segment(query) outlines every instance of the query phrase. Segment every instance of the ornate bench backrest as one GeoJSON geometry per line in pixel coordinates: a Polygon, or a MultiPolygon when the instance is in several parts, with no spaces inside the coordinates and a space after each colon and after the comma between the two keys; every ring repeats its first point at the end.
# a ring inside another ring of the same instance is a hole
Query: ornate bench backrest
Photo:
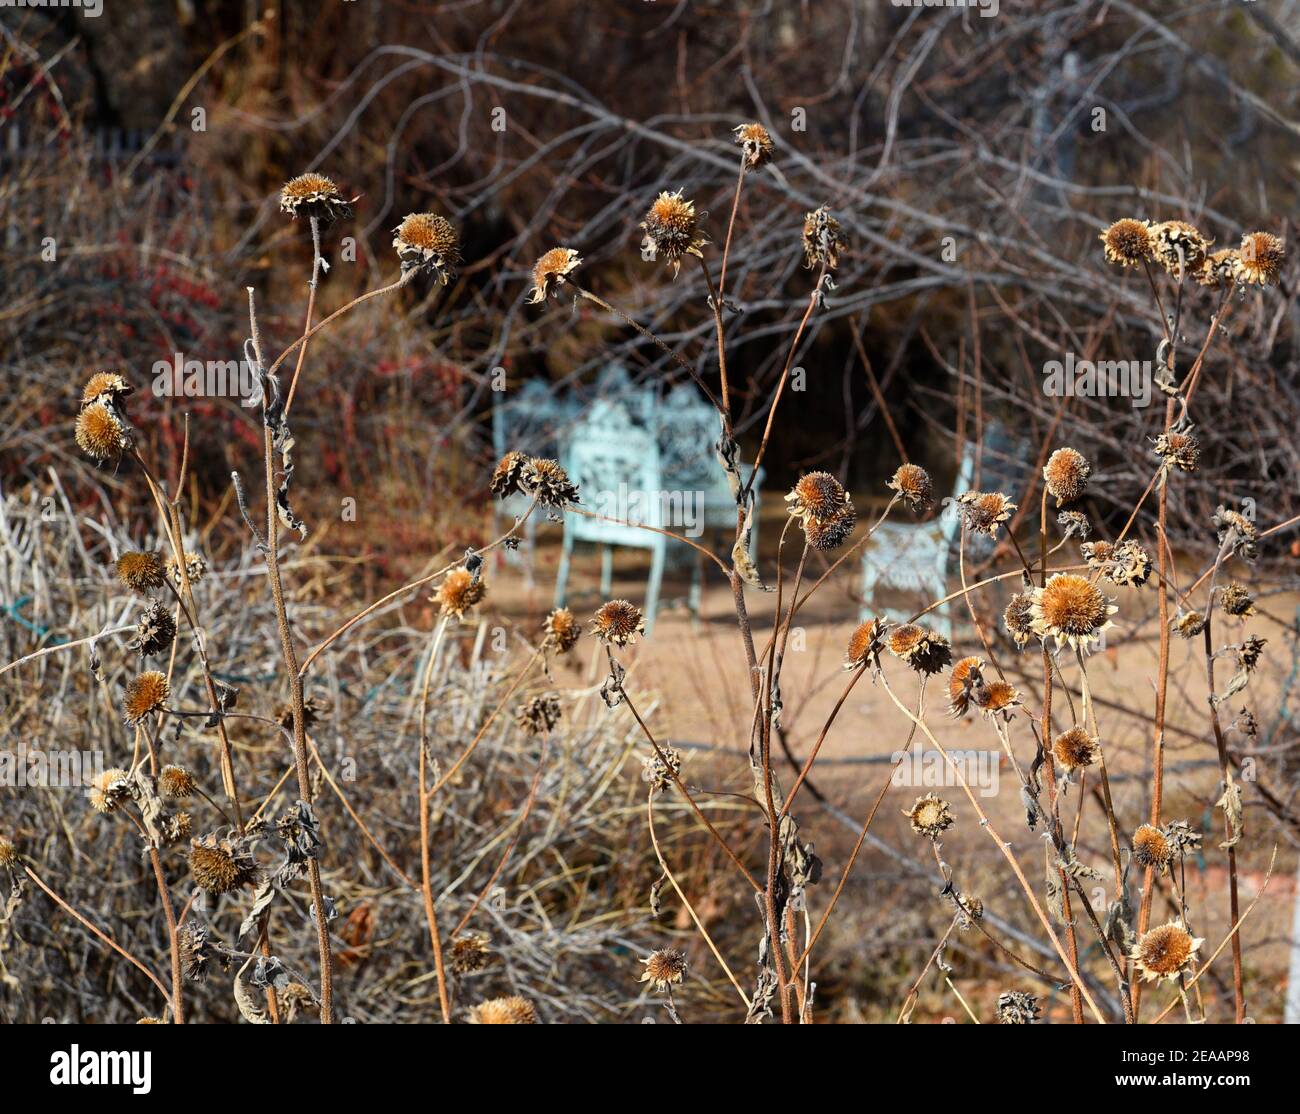
{"type": "MultiPolygon", "coordinates": [[[[626,407],[618,402],[597,399],[586,415],[572,427],[564,463],[572,480],[578,485],[582,508],[606,516],[663,529],[663,487],[658,449],[652,432],[634,422],[626,407]]],[[[566,516],[566,525],[575,539],[652,549],[663,535],[629,526],[571,513],[566,516]]]]}

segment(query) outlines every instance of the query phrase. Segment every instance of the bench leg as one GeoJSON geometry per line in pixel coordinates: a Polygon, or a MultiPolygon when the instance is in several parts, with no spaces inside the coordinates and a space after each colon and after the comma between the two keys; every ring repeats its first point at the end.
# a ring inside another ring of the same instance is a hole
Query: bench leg
{"type": "Polygon", "coordinates": [[[666,548],[666,540],[660,536],[658,542],[652,549],[652,561],[647,588],[645,613],[647,637],[652,633],[659,601],[666,548]]]}
{"type": "Polygon", "coordinates": [[[603,599],[608,599],[611,593],[612,585],[613,547],[609,545],[601,545],[601,591],[603,599]]]}

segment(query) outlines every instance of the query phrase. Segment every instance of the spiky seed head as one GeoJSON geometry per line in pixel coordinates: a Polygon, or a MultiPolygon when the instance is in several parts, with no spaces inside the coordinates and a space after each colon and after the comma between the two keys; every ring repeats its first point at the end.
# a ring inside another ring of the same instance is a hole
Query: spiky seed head
{"type": "Polygon", "coordinates": [[[834,271],[838,265],[840,251],[846,246],[840,222],[830,212],[828,206],[822,206],[806,214],[802,234],[806,268],[823,267],[828,271],[834,271]]]}
{"type": "Polygon", "coordinates": [[[247,846],[241,841],[219,838],[214,833],[192,842],[188,862],[191,874],[196,884],[208,893],[216,895],[230,892],[253,883],[258,875],[257,864],[247,846]]]}
{"type": "Polygon", "coordinates": [[[522,483],[522,476],[529,459],[525,454],[515,450],[510,450],[504,454],[496,466],[489,481],[489,489],[494,496],[503,499],[513,494],[525,494],[525,489],[522,483]]]}
{"type": "Polygon", "coordinates": [[[470,1024],[537,1024],[538,1020],[535,1008],[531,1002],[519,995],[489,999],[470,1010],[469,1019],[470,1024]]]}
{"type": "Polygon", "coordinates": [[[1245,672],[1250,673],[1256,668],[1262,656],[1263,648],[1267,644],[1267,640],[1254,636],[1250,636],[1242,643],[1237,652],[1237,657],[1239,665],[1245,672]]]}
{"type": "Polygon", "coordinates": [[[1105,563],[1104,576],[1117,586],[1126,586],[1139,587],[1146,583],[1152,572],[1152,560],[1143,546],[1132,540],[1126,540],[1112,549],[1109,560],[1105,563]]]}
{"type": "Polygon", "coordinates": [[[1203,236],[1193,225],[1180,220],[1171,220],[1154,225],[1151,229],[1154,257],[1168,273],[1179,279],[1195,275],[1201,268],[1208,254],[1212,241],[1203,236]]]}
{"type": "Polygon", "coordinates": [[[770,135],[766,128],[755,122],[738,125],[734,130],[735,142],[742,147],[746,168],[756,169],[768,163],[773,155],[774,145],[770,135]]]}
{"type": "Polygon", "coordinates": [[[1073,648],[1090,649],[1100,641],[1104,631],[1113,625],[1110,616],[1118,610],[1086,577],[1070,574],[1054,574],[1044,587],[1034,590],[1031,606],[1031,626],[1035,635],[1044,640],[1053,639],[1058,646],[1067,643],[1073,648]]]}
{"type": "Polygon", "coordinates": [[[557,461],[547,458],[532,458],[525,465],[521,480],[527,494],[534,495],[541,506],[558,510],[579,501],[579,492],[577,486],[573,484],[567,472],[557,461]]]}
{"type": "Polygon", "coordinates": [[[1142,867],[1155,869],[1162,874],[1166,871],[1173,857],[1173,850],[1167,837],[1161,829],[1149,824],[1143,824],[1136,829],[1132,840],[1133,858],[1142,867]]]}
{"type": "Polygon", "coordinates": [[[1091,532],[1091,524],[1087,518],[1082,512],[1069,510],[1059,512],[1057,522],[1065,538],[1075,537],[1084,538],[1088,537],[1091,532]]]}
{"type": "Polygon", "coordinates": [[[1205,625],[1205,616],[1199,611],[1193,610],[1180,610],[1171,622],[1171,628],[1183,638],[1188,639],[1198,636],[1203,632],[1205,625]]]}
{"type": "Polygon", "coordinates": [[[1081,497],[1086,489],[1092,466],[1075,448],[1063,447],[1053,452],[1043,470],[1043,475],[1048,491],[1056,500],[1058,508],[1075,501],[1081,497]]]}
{"type": "Polygon", "coordinates": [[[1040,1015],[1038,1001],[1034,996],[1022,991],[1006,991],[999,996],[996,1013],[1000,1024],[1030,1024],[1038,1021],[1040,1015]]]}
{"type": "Polygon", "coordinates": [[[192,773],[184,767],[171,764],[162,767],[158,777],[158,792],[164,799],[177,800],[189,798],[195,792],[196,782],[192,773]]]}
{"type": "Polygon", "coordinates": [[[101,372],[93,374],[84,387],[81,402],[82,407],[103,399],[116,405],[117,400],[132,392],[133,388],[121,374],[114,372],[101,372]]]}
{"type": "Polygon", "coordinates": [[[282,186],[280,197],[280,209],[292,218],[315,218],[324,225],[340,218],[349,218],[352,214],[351,206],[343,197],[336,183],[324,175],[310,172],[292,178],[282,186]]]}
{"type": "Polygon", "coordinates": [[[417,213],[407,215],[395,231],[393,246],[397,251],[404,273],[416,269],[431,274],[444,286],[455,277],[461,260],[459,236],[454,226],[443,216],[431,213],[417,213]]]}
{"type": "Polygon", "coordinates": [[[537,260],[532,272],[533,286],[527,301],[531,304],[543,302],[547,295],[550,285],[554,284],[558,294],[558,288],[566,282],[566,277],[582,264],[583,260],[574,249],[557,247],[548,251],[537,260]]]}
{"type": "Polygon", "coordinates": [[[903,814],[909,818],[912,829],[918,834],[936,841],[956,820],[949,804],[932,793],[928,793],[924,796],[917,798],[911,809],[905,810],[903,814]]]}
{"type": "Polygon", "coordinates": [[[879,665],[879,656],[884,647],[886,627],[881,619],[871,619],[863,622],[857,627],[850,638],[846,651],[844,667],[847,670],[870,664],[874,667],[879,665]]]}
{"type": "Polygon", "coordinates": [[[1186,432],[1171,432],[1155,438],[1154,452],[1162,458],[1166,470],[1176,469],[1186,473],[1195,472],[1198,466],[1200,454],[1200,443],[1196,437],[1186,432]]]}
{"type": "Polygon", "coordinates": [[[977,702],[983,714],[987,717],[1000,714],[1008,718],[1012,709],[1021,703],[1018,691],[1010,683],[1000,679],[986,682],[982,692],[982,700],[977,702]]]}
{"type": "Polygon", "coordinates": [[[641,610],[625,599],[614,599],[603,604],[596,612],[591,624],[594,633],[601,641],[621,648],[636,641],[636,635],[645,633],[645,621],[641,610]]]}
{"type": "Polygon", "coordinates": [[[10,869],[19,863],[19,854],[16,846],[12,840],[5,836],[0,836],[0,868],[10,869]]]}
{"type": "Polygon", "coordinates": [[[1169,842],[1172,854],[1178,857],[1183,857],[1189,852],[1200,848],[1202,841],[1202,835],[1185,820],[1178,820],[1167,823],[1164,833],[1169,842]]]}
{"type": "Polygon", "coordinates": [[[115,462],[132,446],[129,429],[113,404],[103,397],[81,409],[76,420],[74,432],[76,442],[80,449],[97,462],[115,462]]]}
{"type": "Polygon", "coordinates": [[[1107,262],[1118,264],[1124,267],[1137,266],[1154,256],[1154,246],[1149,223],[1131,218],[1124,218],[1113,223],[1100,233],[1107,262]]]}
{"type": "Polygon", "coordinates": [[[969,656],[958,660],[954,665],[948,679],[949,709],[951,714],[956,717],[965,716],[972,701],[978,703],[975,692],[984,688],[983,671],[985,663],[979,656],[969,656]]]}
{"type": "Polygon", "coordinates": [[[450,953],[452,970],[459,976],[483,970],[487,965],[491,957],[490,945],[486,936],[478,933],[470,933],[463,936],[457,936],[451,941],[450,953]]]}
{"type": "Polygon", "coordinates": [[[684,953],[676,949],[667,948],[656,950],[644,959],[645,970],[640,977],[639,982],[648,982],[654,990],[662,993],[673,985],[682,983],[688,969],[687,959],[684,953]]]}
{"type": "Polygon", "coordinates": [[[1075,727],[1058,735],[1052,745],[1052,753],[1058,765],[1068,775],[1088,767],[1096,763],[1100,755],[1100,740],[1080,727],[1075,727]]]}
{"type": "Polygon", "coordinates": [[[932,503],[933,488],[931,478],[924,469],[914,464],[907,463],[900,466],[886,485],[898,493],[909,508],[916,512],[924,512],[932,503]]]}
{"type": "Polygon", "coordinates": [[[476,576],[466,568],[457,568],[448,573],[433,596],[433,600],[440,605],[441,614],[453,616],[459,620],[463,620],[467,612],[480,603],[486,595],[486,581],[480,576],[476,576]]]}
{"type": "Polygon", "coordinates": [[[1236,249],[1223,249],[1209,254],[1196,274],[1197,281],[1203,286],[1222,289],[1232,287],[1237,283],[1241,265],[1240,254],[1236,249]]]}
{"type": "Polygon", "coordinates": [[[856,513],[851,505],[825,518],[810,514],[802,516],[801,525],[808,543],[814,549],[824,552],[837,548],[848,539],[856,525],[856,513]]]}
{"type": "Polygon", "coordinates": [[[1271,285],[1278,281],[1285,258],[1285,243],[1272,233],[1257,231],[1244,235],[1235,268],[1235,276],[1241,284],[1271,285]]]}
{"type": "Polygon", "coordinates": [[[1104,570],[1114,553],[1115,547],[1113,543],[1101,540],[1080,545],[1080,551],[1090,569],[1096,571],[1104,570]]]}
{"type": "Polygon", "coordinates": [[[669,746],[661,746],[663,758],[657,750],[642,760],[642,780],[649,784],[656,793],[665,791],[680,775],[682,760],[680,752],[669,746]]]}
{"type": "Polygon", "coordinates": [[[1197,953],[1204,940],[1192,936],[1183,925],[1172,920],[1143,934],[1133,948],[1130,956],[1134,961],[1138,970],[1146,980],[1173,979],[1190,971],[1196,959],[1197,953]]]}
{"type": "Polygon", "coordinates": [[[662,191],[651,206],[641,225],[645,233],[642,244],[643,256],[653,261],[661,254],[677,275],[683,257],[690,254],[703,259],[701,248],[709,241],[700,234],[694,202],[682,196],[682,189],[672,192],[662,191]]]}
{"type": "Polygon", "coordinates": [[[135,591],[143,593],[160,588],[164,585],[164,573],[162,564],[158,553],[151,551],[132,551],[123,554],[114,564],[118,577],[123,584],[135,591]]]}
{"type": "Polygon", "coordinates": [[[1012,595],[1003,612],[1003,622],[1007,632],[1018,646],[1024,647],[1034,635],[1032,610],[1033,596],[1031,590],[1012,595]]]}
{"type": "Polygon", "coordinates": [[[1255,614],[1254,603],[1254,598],[1244,585],[1234,582],[1223,588],[1220,597],[1220,605],[1225,614],[1236,617],[1247,617],[1255,614]]]}
{"type": "Polygon", "coordinates": [[[581,632],[580,626],[573,614],[568,608],[557,608],[549,614],[544,625],[544,645],[560,654],[568,653],[579,639],[581,632]]]}
{"type": "Polygon", "coordinates": [[[1257,556],[1258,531],[1254,522],[1241,513],[1220,505],[1212,518],[1218,533],[1218,542],[1221,547],[1226,546],[1229,552],[1247,561],[1253,561],[1257,556]]]}
{"type": "Polygon", "coordinates": [[[945,637],[927,628],[911,623],[891,628],[888,634],[887,643],[890,652],[921,674],[930,675],[937,673],[947,667],[951,661],[951,646],[945,637]]]}
{"type": "Polygon", "coordinates": [[[832,474],[821,471],[804,474],[785,498],[790,513],[797,516],[813,515],[823,518],[829,518],[846,507],[851,506],[851,500],[846,490],[832,474]]]}
{"type": "Polygon", "coordinates": [[[516,725],[530,735],[541,735],[552,731],[561,720],[561,704],[556,694],[546,694],[537,697],[517,707],[515,715],[516,725]]]}
{"type": "MultiPolygon", "coordinates": [[[[199,554],[185,551],[183,555],[185,577],[192,587],[200,582],[206,574],[207,568],[206,560],[199,554]]],[[[173,555],[168,555],[165,560],[166,569],[171,580],[179,588],[183,583],[181,568],[173,555]]]]}
{"type": "Polygon", "coordinates": [[[163,653],[171,647],[175,639],[177,631],[175,619],[170,611],[159,600],[155,599],[150,601],[138,620],[135,636],[128,645],[142,657],[155,656],[163,653]]]}
{"type": "Polygon", "coordinates": [[[990,537],[995,536],[999,526],[1007,522],[1018,507],[1005,494],[998,492],[985,493],[970,491],[958,497],[958,506],[964,513],[968,529],[975,533],[980,533],[990,537]]]}
{"type": "Polygon", "coordinates": [[[113,767],[102,771],[93,778],[88,795],[91,808],[102,814],[108,814],[116,810],[129,795],[130,775],[125,769],[113,767]]]}
{"type": "Polygon", "coordinates": [[[126,686],[123,710],[125,722],[131,725],[136,725],[142,722],[150,715],[161,710],[169,694],[169,686],[166,676],[158,671],[150,670],[133,677],[126,686]]]}

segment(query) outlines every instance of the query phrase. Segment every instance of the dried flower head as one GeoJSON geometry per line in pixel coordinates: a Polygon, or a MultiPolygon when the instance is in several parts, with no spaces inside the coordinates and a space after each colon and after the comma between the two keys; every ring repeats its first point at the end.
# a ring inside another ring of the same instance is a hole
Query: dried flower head
{"type": "Polygon", "coordinates": [[[462,567],[454,569],[446,575],[433,597],[433,601],[439,604],[442,615],[450,615],[459,620],[463,620],[467,612],[480,603],[486,595],[486,585],[483,578],[462,567]]]}
{"type": "Polygon", "coordinates": [[[962,717],[966,715],[973,700],[978,703],[974,696],[975,691],[984,689],[983,671],[985,664],[983,660],[977,656],[969,656],[961,659],[954,664],[948,680],[949,710],[954,717],[962,717]]]}
{"type": "Polygon", "coordinates": [[[194,918],[189,918],[178,928],[177,939],[184,971],[187,978],[195,982],[202,982],[207,976],[213,952],[208,937],[207,927],[194,918]]]}
{"type": "Polygon", "coordinates": [[[527,494],[522,482],[524,471],[529,461],[527,455],[514,450],[505,453],[496,466],[489,482],[489,489],[494,496],[503,499],[513,494],[527,494]]]}
{"type": "Polygon", "coordinates": [[[1146,583],[1152,571],[1152,562],[1150,556],[1140,544],[1132,540],[1126,540],[1113,548],[1105,567],[1104,575],[1117,586],[1126,586],[1139,587],[1146,583]]]}
{"type": "Polygon", "coordinates": [[[1041,640],[1054,639],[1058,647],[1066,642],[1073,648],[1089,649],[1101,639],[1103,632],[1113,625],[1110,616],[1118,610],[1086,577],[1070,574],[1054,574],[1043,588],[1034,590],[1031,608],[1031,628],[1041,640]]]}
{"type": "Polygon", "coordinates": [[[1126,267],[1136,266],[1153,257],[1154,247],[1149,223],[1131,218],[1124,218],[1113,223],[1099,234],[1103,244],[1106,261],[1126,267]]]}
{"type": "Polygon", "coordinates": [[[133,590],[141,593],[160,588],[164,585],[163,567],[157,552],[141,551],[131,551],[123,554],[115,563],[116,572],[121,582],[133,590]]]}
{"type": "Polygon", "coordinates": [[[1052,745],[1052,752],[1057,764],[1068,775],[1092,765],[1097,761],[1100,754],[1100,740],[1080,727],[1075,727],[1058,735],[1052,745]]]}
{"type": "Polygon", "coordinates": [[[641,610],[625,599],[614,599],[603,604],[596,612],[591,624],[594,633],[602,642],[622,648],[636,641],[636,635],[645,633],[645,621],[641,610]]]}
{"type": "Polygon", "coordinates": [[[8,837],[0,836],[0,868],[10,869],[19,863],[19,854],[15,844],[8,837]]]}
{"type": "MultiPolygon", "coordinates": [[[[303,701],[303,722],[305,730],[311,731],[317,724],[322,714],[328,712],[332,706],[330,700],[312,694],[305,697],[303,701]]],[[[287,731],[294,731],[295,710],[292,702],[286,701],[278,706],[275,716],[276,722],[287,731]]]]}
{"type": "Polygon", "coordinates": [[[1187,432],[1170,432],[1155,439],[1154,452],[1161,457],[1167,471],[1176,468],[1180,471],[1188,473],[1195,472],[1198,466],[1200,453],[1200,443],[1196,437],[1187,432]]]}
{"type": "Polygon", "coordinates": [[[1240,253],[1235,249],[1222,249],[1208,255],[1196,275],[1197,281],[1203,286],[1217,288],[1227,288],[1237,284],[1240,264],[1240,253]]]}
{"type": "Polygon", "coordinates": [[[766,128],[755,122],[740,125],[733,129],[736,143],[742,147],[746,168],[757,169],[771,161],[774,149],[774,145],[770,135],[766,128]]]}
{"type": "Polygon", "coordinates": [[[574,249],[557,247],[548,251],[537,260],[532,272],[533,286],[527,301],[531,304],[543,302],[546,298],[550,285],[554,284],[557,291],[566,281],[566,277],[582,264],[583,260],[574,249]]]}
{"type": "Polygon", "coordinates": [[[116,810],[122,802],[130,796],[130,774],[125,769],[113,767],[102,771],[92,779],[88,795],[91,808],[102,814],[108,814],[116,810]]]}
{"type": "Polygon", "coordinates": [[[295,219],[300,216],[327,224],[337,219],[350,217],[353,213],[349,202],[344,199],[336,183],[326,176],[310,172],[292,178],[282,186],[280,197],[280,210],[295,219]]]}
{"type": "Polygon", "coordinates": [[[227,893],[253,883],[258,877],[257,864],[245,841],[221,838],[214,833],[192,842],[188,858],[189,869],[195,883],[208,893],[216,895],[227,893]]]}
{"type": "Polygon", "coordinates": [[[162,709],[170,691],[167,679],[163,673],[151,670],[142,673],[134,677],[127,683],[124,702],[124,718],[126,723],[132,725],[139,724],[150,715],[162,709]]]}
{"type": "Polygon", "coordinates": [[[1278,281],[1285,258],[1285,243],[1272,233],[1258,231],[1246,234],[1243,238],[1236,263],[1235,276],[1241,284],[1271,285],[1278,281]]]}
{"type": "MultiPolygon", "coordinates": [[[[191,587],[199,583],[205,575],[207,570],[207,562],[201,555],[190,551],[185,551],[183,555],[184,565],[184,579],[187,579],[191,587]]],[[[181,568],[173,555],[169,555],[165,560],[167,572],[174,584],[178,587],[182,587],[182,579],[181,568]]]]}
{"type": "Polygon", "coordinates": [[[471,933],[464,936],[457,936],[451,941],[450,953],[452,970],[459,975],[480,971],[486,967],[491,957],[490,945],[486,936],[476,933],[471,933]]]}
{"type": "Polygon", "coordinates": [[[1195,227],[1184,221],[1172,220],[1153,225],[1151,233],[1155,258],[1169,274],[1180,280],[1185,276],[1190,277],[1199,271],[1208,254],[1212,241],[1206,239],[1195,227]]]}
{"type": "Polygon", "coordinates": [[[847,646],[844,667],[847,671],[865,665],[870,665],[876,669],[879,664],[879,656],[884,647],[886,624],[881,619],[870,619],[860,624],[853,633],[847,646]]]}
{"type": "Polygon", "coordinates": [[[1115,548],[1113,543],[1101,540],[1080,545],[1080,551],[1090,569],[1097,571],[1104,570],[1113,555],[1115,548]]]}
{"type": "Polygon", "coordinates": [[[848,539],[856,525],[856,511],[850,506],[826,518],[809,514],[802,518],[801,525],[808,543],[814,549],[824,552],[837,548],[848,539]]]}
{"type": "Polygon", "coordinates": [[[98,372],[93,374],[84,387],[80,406],[84,407],[102,399],[114,404],[125,395],[132,393],[133,388],[122,375],[114,372],[98,372]]]}
{"type": "Polygon", "coordinates": [[[1255,614],[1254,603],[1254,598],[1244,585],[1234,582],[1223,588],[1220,595],[1220,605],[1225,614],[1237,617],[1247,617],[1255,614]]]}
{"type": "Polygon", "coordinates": [[[996,534],[998,526],[1006,523],[1017,509],[1016,505],[1005,495],[998,492],[984,493],[969,491],[959,497],[958,502],[959,507],[964,513],[967,526],[971,531],[992,537],[996,534]]]}
{"type": "Polygon", "coordinates": [[[996,1011],[999,1022],[1003,1024],[1030,1024],[1038,1021],[1040,1014],[1037,998],[1025,992],[1017,991],[1005,991],[999,997],[996,1011]]]}
{"type": "Polygon", "coordinates": [[[173,764],[164,766],[159,773],[157,784],[159,795],[165,799],[176,800],[189,798],[195,792],[196,782],[192,773],[186,768],[173,764]]]}
{"type": "Polygon", "coordinates": [[[1172,979],[1190,971],[1195,961],[1197,952],[1205,940],[1191,936],[1184,926],[1174,920],[1144,933],[1132,949],[1130,955],[1145,980],[1172,979]]]}
{"type": "Polygon", "coordinates": [[[1235,510],[1228,509],[1220,505],[1212,518],[1218,533],[1218,542],[1221,547],[1226,546],[1229,552],[1247,561],[1253,561],[1257,556],[1258,531],[1254,522],[1235,510]]]}
{"type": "Polygon", "coordinates": [[[645,970],[638,981],[649,982],[654,990],[661,993],[667,991],[673,984],[681,984],[688,970],[687,958],[682,951],[675,949],[658,949],[644,959],[645,970]]]}
{"type": "Polygon", "coordinates": [[[1262,656],[1263,648],[1267,644],[1267,640],[1254,636],[1249,636],[1237,650],[1237,657],[1240,668],[1248,674],[1254,671],[1262,656]]]}
{"type": "Polygon", "coordinates": [[[1085,515],[1078,511],[1067,510],[1059,513],[1056,521],[1065,538],[1075,537],[1084,538],[1088,537],[1091,532],[1091,524],[1085,515]]]}
{"type": "Polygon", "coordinates": [[[1166,834],[1160,829],[1149,824],[1142,824],[1135,832],[1132,840],[1133,860],[1144,868],[1151,868],[1162,874],[1167,870],[1173,856],[1173,852],[1166,834]]]}
{"type": "Polygon", "coordinates": [[[887,646],[891,653],[905,662],[912,668],[925,675],[932,675],[947,667],[951,660],[951,646],[945,637],[925,627],[910,623],[890,628],[887,637],[887,646]]]}
{"type": "Polygon", "coordinates": [[[538,1020],[535,1008],[531,1002],[521,996],[509,996],[487,1000],[470,1010],[468,1019],[471,1024],[537,1024],[538,1020]]]}
{"type": "Polygon", "coordinates": [[[76,442],[80,449],[97,462],[116,462],[131,445],[129,428],[114,405],[106,399],[101,398],[83,408],[77,416],[74,433],[76,442]]]}
{"type": "Polygon", "coordinates": [[[830,215],[828,206],[822,206],[806,214],[802,234],[805,264],[809,269],[819,265],[829,271],[835,270],[838,265],[840,251],[846,245],[839,220],[830,215]]]}
{"type": "Polygon", "coordinates": [[[529,494],[535,495],[541,506],[559,509],[579,500],[578,488],[573,484],[564,468],[554,459],[534,458],[529,460],[522,474],[521,481],[529,494]]]}
{"type": "Polygon", "coordinates": [[[912,828],[916,833],[936,841],[942,833],[954,823],[955,819],[949,804],[932,793],[928,793],[918,798],[910,810],[904,810],[903,814],[908,817],[912,828]]]}
{"type": "Polygon", "coordinates": [[[984,908],[982,901],[977,897],[965,894],[959,891],[953,890],[948,895],[956,910],[956,920],[958,928],[964,931],[969,930],[975,923],[983,918],[984,908]]]}
{"type": "Polygon", "coordinates": [[[795,486],[784,498],[790,505],[788,509],[791,514],[801,517],[811,515],[824,519],[829,519],[844,509],[852,506],[849,494],[834,476],[827,472],[819,471],[805,474],[798,481],[795,486]]]}
{"type": "Polygon", "coordinates": [[[642,760],[642,780],[649,784],[655,792],[663,792],[672,784],[680,774],[682,760],[680,752],[671,747],[662,746],[663,758],[657,751],[642,760]]]}
{"type": "Polygon", "coordinates": [[[1169,843],[1172,855],[1176,857],[1185,857],[1188,853],[1199,849],[1202,842],[1202,834],[1190,826],[1189,821],[1179,820],[1167,823],[1164,833],[1169,843]]]}
{"type": "Polygon", "coordinates": [[[931,478],[923,468],[908,462],[900,466],[886,485],[898,493],[911,510],[922,513],[931,506],[933,489],[931,478]]]}
{"type": "Polygon", "coordinates": [[[1064,447],[1053,452],[1043,470],[1043,475],[1048,491],[1056,500],[1057,507],[1076,501],[1085,491],[1091,470],[1090,463],[1074,448],[1064,447]]]}
{"type": "Polygon", "coordinates": [[[543,646],[560,654],[564,654],[571,650],[580,637],[581,629],[572,612],[566,608],[557,608],[549,614],[544,624],[543,646]]]}
{"type": "Polygon", "coordinates": [[[552,731],[559,723],[561,716],[561,704],[556,694],[546,694],[534,698],[516,709],[515,718],[516,725],[530,735],[539,735],[552,731]]]}
{"type": "Polygon", "coordinates": [[[454,226],[441,215],[430,213],[420,213],[407,215],[396,230],[393,245],[399,256],[403,272],[416,269],[432,275],[445,286],[454,276],[461,261],[459,236],[454,226]]]}
{"type": "Polygon", "coordinates": [[[701,248],[709,241],[701,235],[693,201],[684,198],[679,189],[672,193],[662,191],[651,206],[641,225],[645,232],[642,247],[643,255],[652,261],[662,255],[676,275],[680,268],[682,258],[689,254],[703,259],[701,248]]]}
{"type": "Polygon", "coordinates": [[[164,845],[168,847],[172,847],[189,839],[193,830],[193,818],[188,812],[177,812],[163,816],[160,824],[164,845]]]}
{"type": "Polygon", "coordinates": [[[136,635],[128,645],[142,657],[155,656],[164,652],[171,647],[176,635],[176,623],[172,613],[157,599],[151,600],[137,622],[136,635]]]}
{"type": "Polygon", "coordinates": [[[1014,594],[1004,610],[1003,617],[1004,628],[1018,646],[1024,647],[1034,635],[1032,610],[1033,598],[1032,590],[1014,594]]]}
{"type": "Polygon", "coordinates": [[[1180,610],[1171,622],[1171,628],[1183,638],[1188,639],[1198,636],[1203,632],[1205,625],[1205,616],[1197,610],[1180,610]]]}
{"type": "Polygon", "coordinates": [[[986,683],[981,692],[977,693],[977,703],[983,715],[989,717],[1000,714],[1009,719],[1012,709],[1021,703],[1018,691],[1008,682],[998,679],[986,683]]]}

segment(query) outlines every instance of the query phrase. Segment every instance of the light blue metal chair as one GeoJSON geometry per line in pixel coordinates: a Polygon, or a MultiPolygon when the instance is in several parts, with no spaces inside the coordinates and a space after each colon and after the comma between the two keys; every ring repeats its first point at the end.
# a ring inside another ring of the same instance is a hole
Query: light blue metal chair
{"type": "Polygon", "coordinates": [[[612,589],[613,546],[648,549],[652,555],[644,607],[647,631],[652,631],[659,600],[668,539],[661,533],[604,519],[608,517],[659,529],[664,528],[664,488],[658,447],[653,432],[634,421],[624,402],[598,399],[586,415],[572,426],[561,459],[572,481],[578,486],[582,508],[606,517],[595,518],[571,512],[565,514],[563,546],[556,582],[555,607],[565,606],[572,553],[577,542],[594,543],[602,548],[601,595],[608,600],[612,589]]]}

